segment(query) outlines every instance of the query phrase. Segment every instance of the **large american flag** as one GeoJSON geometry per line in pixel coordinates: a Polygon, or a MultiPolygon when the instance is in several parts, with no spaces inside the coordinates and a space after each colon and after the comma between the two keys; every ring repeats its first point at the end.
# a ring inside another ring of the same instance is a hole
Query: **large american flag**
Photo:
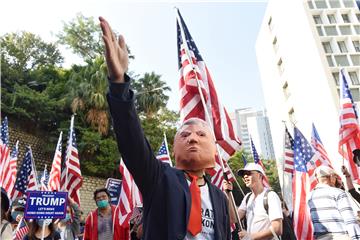
{"type": "MultiPolygon", "coordinates": [[[[266,172],[265,168],[258,154],[254,144],[252,138],[250,138],[252,151],[253,156],[254,160],[255,163],[260,165],[264,171],[265,172],[266,172]]],[[[266,175],[265,175],[263,179],[263,185],[266,187],[270,187],[269,181],[266,175]]]]}
{"type": "Polygon", "coordinates": [[[62,132],[60,132],[60,135],[56,147],[54,156],[50,173],[49,178],[48,187],[50,191],[59,191],[60,189],[61,168],[62,146],[62,132]]]}
{"type": "Polygon", "coordinates": [[[294,130],[294,173],[292,186],[293,190],[293,221],[294,229],[297,239],[305,239],[309,240],[313,239],[313,230],[311,218],[309,209],[307,203],[307,196],[309,193],[309,189],[308,185],[309,180],[307,172],[307,163],[312,160],[315,155],[311,146],[300,131],[295,127],[294,130]]]}
{"type": "Polygon", "coordinates": [[[160,147],[156,157],[159,160],[169,164],[171,166],[173,166],[171,161],[168,149],[168,147],[166,137],[164,134],[164,139],[160,147]]]}
{"type": "Polygon", "coordinates": [[[357,118],[357,114],[354,107],[354,104],[350,90],[348,86],[347,76],[343,69],[341,69],[339,78],[340,80],[340,119],[339,142],[339,153],[343,156],[344,160],[344,164],[349,170],[351,176],[353,180],[360,184],[359,170],[359,166],[353,161],[354,156],[353,151],[360,148],[360,134],[357,118]]]}
{"type": "Polygon", "coordinates": [[[9,182],[5,180],[10,177],[9,175],[11,171],[10,168],[10,155],[9,136],[8,121],[7,117],[5,117],[1,124],[1,129],[0,150],[0,171],[1,169],[0,176],[0,186],[4,187],[6,191],[7,190],[5,187],[9,182]]]}
{"type": "Polygon", "coordinates": [[[24,218],[21,218],[21,219],[18,225],[13,233],[13,240],[22,240],[24,237],[29,231],[29,227],[28,227],[24,218]]]}
{"type": "Polygon", "coordinates": [[[5,175],[3,182],[3,186],[7,193],[9,194],[10,198],[12,198],[12,195],[11,194],[15,184],[16,178],[17,169],[18,151],[18,147],[19,141],[17,141],[11,153],[8,170],[5,167],[4,171],[5,175]]]}
{"type": "MultiPolygon", "coordinates": [[[[199,118],[208,122],[213,129],[219,152],[220,158],[226,161],[235,153],[235,151],[240,149],[241,143],[235,133],[230,119],[226,110],[219,101],[210,73],[181,15],[178,9],[177,14],[177,33],[178,55],[178,59],[180,79],[179,87],[181,96],[180,103],[180,110],[181,122],[191,118],[199,118]],[[200,92],[203,94],[205,102],[202,102],[200,92]],[[209,116],[206,115],[205,110],[208,112],[209,116]],[[201,89],[199,92],[198,83],[201,89]]],[[[223,175],[220,160],[216,160],[215,172],[221,171],[220,175],[223,175]]],[[[213,183],[224,177],[217,174],[212,179],[213,183]]]]}
{"type": "Polygon", "coordinates": [[[17,199],[15,198],[21,197],[25,194],[27,190],[38,190],[37,187],[34,165],[33,166],[32,152],[30,147],[26,147],[26,152],[19,170],[18,170],[14,188],[12,189],[12,193],[9,195],[12,196],[12,200],[17,199]]]}
{"type": "Polygon", "coordinates": [[[122,176],[122,180],[121,191],[118,204],[119,218],[120,225],[127,227],[129,224],[130,217],[132,216],[133,209],[136,207],[142,206],[142,200],[140,192],[135,183],[132,176],[126,167],[123,161],[121,159],[119,169],[122,176]]]}
{"type": "Polygon", "coordinates": [[[81,173],[80,166],[80,162],[77,149],[76,142],[76,136],[74,128],[74,116],[72,116],[70,125],[68,142],[65,159],[64,164],[64,168],[61,177],[61,189],[68,192],[72,199],[80,206],[80,194],[79,190],[82,185],[83,179],[81,173]]]}
{"type": "Polygon", "coordinates": [[[294,141],[288,130],[286,126],[285,127],[284,146],[284,171],[288,173],[293,174],[294,170],[294,141]]]}

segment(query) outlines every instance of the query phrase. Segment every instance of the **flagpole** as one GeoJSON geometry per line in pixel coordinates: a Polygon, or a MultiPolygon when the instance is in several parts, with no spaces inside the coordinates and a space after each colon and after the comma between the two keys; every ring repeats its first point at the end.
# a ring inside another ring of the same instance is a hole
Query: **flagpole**
{"type": "MultiPolygon", "coordinates": [[[[285,202],[284,192],[285,188],[285,152],[284,150],[282,169],[282,195],[285,202]]],[[[282,120],[283,123],[285,127],[283,142],[283,149],[285,149],[285,137],[287,133],[286,132],[286,124],[284,120],[282,120]]]]}
{"type": "Polygon", "coordinates": [[[35,178],[36,190],[39,190],[38,185],[37,178],[38,180],[37,176],[36,167],[32,152],[31,146],[29,146],[29,147],[31,158],[32,167],[34,172],[35,178]]]}
{"type": "MultiPolygon", "coordinates": [[[[210,120],[210,116],[207,109],[200,85],[200,81],[197,76],[197,74],[195,74],[197,85],[198,90],[204,110],[207,121],[210,126],[212,131],[211,132],[214,140],[216,144],[217,151],[223,173],[224,179],[228,182],[228,178],[225,172],[225,168],[221,156],[219,146],[216,140],[216,139],[212,122],[210,120]]],[[[174,7],[177,11],[176,17],[178,22],[180,26],[181,36],[183,40],[183,43],[186,49],[186,51],[185,51],[192,69],[194,71],[196,70],[195,69],[191,56],[189,56],[189,51],[188,46],[186,42],[185,35],[182,24],[181,20],[179,17],[179,12],[178,8],[174,7]]],[[[235,216],[238,223],[237,226],[240,230],[244,230],[243,229],[240,223],[240,218],[237,211],[235,211],[235,216]]],[[[228,191],[230,200],[234,207],[235,206],[236,206],[235,202],[234,197],[231,191],[228,191]]],[[[242,192],[244,196],[245,196],[243,192],[242,192]]]]}
{"type": "MultiPolygon", "coordinates": [[[[66,173],[65,178],[65,191],[69,191],[67,190],[68,186],[68,162],[70,155],[71,157],[71,152],[68,151],[68,149],[67,150],[67,152],[65,160],[66,173]]],[[[70,127],[69,142],[67,148],[71,145],[72,145],[72,140],[73,142],[72,136],[74,123],[74,119],[75,115],[72,115],[71,120],[70,127]]]]}

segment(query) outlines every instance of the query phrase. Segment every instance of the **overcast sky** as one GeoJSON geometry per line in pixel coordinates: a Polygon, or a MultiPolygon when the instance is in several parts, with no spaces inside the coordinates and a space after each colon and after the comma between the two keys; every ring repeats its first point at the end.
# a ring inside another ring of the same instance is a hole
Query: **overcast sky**
{"type": "MultiPolygon", "coordinates": [[[[106,18],[116,31],[124,35],[127,43],[136,59],[130,63],[130,69],[139,74],[146,72],[154,71],[162,76],[162,80],[166,82],[172,89],[168,106],[172,110],[179,111],[178,74],[176,36],[176,17],[174,7],[178,7],[212,75],[220,100],[230,113],[238,108],[251,107],[258,109],[264,107],[264,103],[255,53],[255,42],[266,7],[266,1],[168,1],[138,1],[104,0],[100,1],[90,0],[50,0],[37,0],[29,1],[21,0],[2,1],[0,19],[1,23],[0,34],[24,30],[40,35],[45,41],[55,41],[54,35],[62,29],[63,23],[71,20],[80,12],[87,17],[95,17],[102,16],[106,18]]],[[[69,66],[73,63],[78,63],[79,59],[74,56],[68,51],[62,50],[65,59],[65,66],[69,66]]]]}

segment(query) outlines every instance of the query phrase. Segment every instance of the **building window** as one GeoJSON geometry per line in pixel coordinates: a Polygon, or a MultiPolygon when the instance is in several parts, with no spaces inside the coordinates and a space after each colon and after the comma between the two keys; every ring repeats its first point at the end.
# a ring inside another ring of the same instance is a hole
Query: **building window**
{"type": "Polygon", "coordinates": [[[360,14],[358,12],[356,15],[358,22],[360,22],[360,14]]]}
{"type": "Polygon", "coordinates": [[[315,1],[314,1],[317,8],[319,9],[323,9],[327,8],[327,5],[325,1],[321,0],[317,0],[315,1]]]}
{"type": "Polygon", "coordinates": [[[351,94],[354,102],[358,102],[360,101],[359,90],[360,89],[355,88],[357,89],[350,89],[351,94]]]}
{"type": "Polygon", "coordinates": [[[360,25],[355,25],[353,26],[355,31],[355,35],[360,35],[360,25]]]}
{"type": "Polygon", "coordinates": [[[347,14],[341,14],[342,18],[344,23],[350,23],[349,15],[347,14]]]}
{"type": "Polygon", "coordinates": [[[338,66],[349,66],[349,63],[346,55],[337,55],[339,56],[335,56],[335,59],[338,66]]]}
{"type": "Polygon", "coordinates": [[[360,55],[350,55],[353,65],[354,66],[360,66],[360,55]]]}
{"type": "Polygon", "coordinates": [[[354,6],[353,1],[349,0],[344,0],[343,2],[345,7],[348,8],[353,8],[354,6]]]}
{"type": "Polygon", "coordinates": [[[328,63],[330,67],[334,67],[334,64],[331,56],[326,56],[328,63]]]}
{"type": "Polygon", "coordinates": [[[313,3],[310,1],[308,1],[308,5],[310,9],[314,9],[313,3]]]}
{"type": "Polygon", "coordinates": [[[359,40],[355,40],[354,42],[353,40],[353,45],[356,52],[360,52],[360,41],[359,40]]]}
{"type": "Polygon", "coordinates": [[[275,51],[277,51],[279,46],[278,45],[277,38],[275,37],[273,41],[273,46],[275,51]]]}
{"type": "Polygon", "coordinates": [[[330,0],[332,1],[329,1],[331,8],[340,8],[341,7],[339,1],[335,0],[330,0]]]}
{"type": "Polygon", "coordinates": [[[279,72],[282,73],[283,73],[284,69],[283,63],[281,58],[280,58],[277,64],[278,66],[279,72]]]}
{"type": "Polygon", "coordinates": [[[283,91],[286,101],[290,96],[291,95],[288,87],[288,83],[286,81],[285,84],[283,86],[283,91]]]}
{"type": "Polygon", "coordinates": [[[338,35],[337,31],[335,26],[328,26],[324,27],[327,37],[328,36],[334,36],[338,35]]]}
{"type": "Polygon", "coordinates": [[[339,26],[340,31],[342,35],[351,35],[352,33],[351,34],[351,30],[350,26],[339,26]]]}
{"type": "Polygon", "coordinates": [[[333,72],[332,74],[336,85],[339,86],[339,72],[333,72]]]}
{"type": "Polygon", "coordinates": [[[288,113],[289,119],[291,123],[296,124],[296,120],[294,110],[292,107],[288,113]]]}
{"type": "Polygon", "coordinates": [[[322,43],[325,53],[333,53],[330,42],[322,42],[322,43]]]}
{"type": "Polygon", "coordinates": [[[334,24],[332,23],[336,23],[336,19],[334,14],[330,14],[328,15],[327,15],[329,22],[329,23],[334,24]]]}
{"type": "Polygon", "coordinates": [[[348,72],[350,78],[352,83],[352,85],[359,85],[360,83],[359,84],[359,79],[356,72],[348,72]]]}
{"type": "Polygon", "coordinates": [[[341,53],[347,53],[348,51],[346,45],[344,41],[341,41],[337,42],[339,49],[341,53]]]}
{"type": "Polygon", "coordinates": [[[322,21],[320,15],[314,15],[313,17],[315,24],[322,24],[322,21]]]}
{"type": "Polygon", "coordinates": [[[321,26],[319,26],[317,27],[317,31],[319,35],[320,36],[324,36],[323,30],[322,30],[321,26]]]}
{"type": "Polygon", "coordinates": [[[269,29],[272,30],[273,30],[273,26],[272,17],[270,17],[268,23],[269,29]]]}

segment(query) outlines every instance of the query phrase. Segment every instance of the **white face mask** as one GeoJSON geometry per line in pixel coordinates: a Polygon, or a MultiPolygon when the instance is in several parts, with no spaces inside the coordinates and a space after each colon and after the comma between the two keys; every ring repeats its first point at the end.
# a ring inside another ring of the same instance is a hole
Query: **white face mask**
{"type": "Polygon", "coordinates": [[[39,219],[36,221],[39,226],[41,227],[45,226],[49,226],[52,222],[52,219],[39,219]]]}

